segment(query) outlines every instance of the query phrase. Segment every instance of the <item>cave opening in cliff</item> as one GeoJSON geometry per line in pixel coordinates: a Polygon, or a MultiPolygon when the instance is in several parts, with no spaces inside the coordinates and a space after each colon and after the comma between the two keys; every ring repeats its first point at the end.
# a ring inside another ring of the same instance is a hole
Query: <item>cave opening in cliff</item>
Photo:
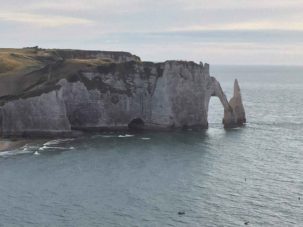
{"type": "Polygon", "coordinates": [[[208,110],[208,127],[211,128],[219,128],[223,127],[222,122],[223,117],[224,113],[224,108],[219,98],[215,96],[212,96],[210,100],[208,110]]]}
{"type": "Polygon", "coordinates": [[[144,129],[144,121],[140,118],[136,118],[132,120],[128,125],[129,130],[139,131],[144,129]]]}

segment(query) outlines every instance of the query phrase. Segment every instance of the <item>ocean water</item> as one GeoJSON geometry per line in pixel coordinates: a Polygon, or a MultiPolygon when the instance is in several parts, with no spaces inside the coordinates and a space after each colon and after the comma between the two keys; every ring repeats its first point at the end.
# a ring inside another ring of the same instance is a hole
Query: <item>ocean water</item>
{"type": "Polygon", "coordinates": [[[8,151],[0,153],[0,226],[231,226],[303,226],[303,67],[280,66],[276,67],[264,66],[213,66],[211,72],[220,82],[228,97],[232,94],[234,77],[239,79],[248,122],[245,127],[225,131],[221,125],[223,108],[217,98],[212,98],[209,113],[210,129],[198,132],[148,133],[127,135],[122,133],[88,134],[76,139],[38,140],[27,141],[23,147],[12,151],[8,151]]]}

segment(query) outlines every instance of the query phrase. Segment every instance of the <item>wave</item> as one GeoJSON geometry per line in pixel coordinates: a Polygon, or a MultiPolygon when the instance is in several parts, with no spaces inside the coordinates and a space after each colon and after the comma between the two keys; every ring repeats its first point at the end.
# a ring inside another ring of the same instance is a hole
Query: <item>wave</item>
{"type": "Polygon", "coordinates": [[[73,141],[75,139],[72,138],[70,139],[58,139],[49,141],[43,144],[46,146],[53,145],[55,145],[65,142],[73,141]]]}
{"type": "Polygon", "coordinates": [[[42,151],[51,149],[62,150],[71,150],[75,149],[75,148],[71,146],[72,147],[66,147],[52,146],[46,146],[44,145],[37,150],[42,151]]]}
{"type": "Polygon", "coordinates": [[[134,137],[134,135],[126,134],[124,135],[119,135],[118,138],[123,138],[134,137]]]}
{"type": "Polygon", "coordinates": [[[32,154],[33,152],[34,151],[26,150],[22,149],[24,150],[18,150],[4,151],[0,152],[0,157],[6,157],[18,155],[27,154],[32,154]]]}
{"type": "Polygon", "coordinates": [[[118,136],[114,135],[100,135],[100,137],[105,138],[114,138],[118,136]]]}
{"type": "Polygon", "coordinates": [[[66,142],[72,141],[75,139],[55,139],[57,140],[52,140],[45,143],[41,146],[36,148],[33,152],[35,155],[39,155],[41,151],[42,152],[48,150],[71,150],[75,149],[75,148],[71,146],[69,147],[61,146],[57,146],[60,144],[66,142]]]}

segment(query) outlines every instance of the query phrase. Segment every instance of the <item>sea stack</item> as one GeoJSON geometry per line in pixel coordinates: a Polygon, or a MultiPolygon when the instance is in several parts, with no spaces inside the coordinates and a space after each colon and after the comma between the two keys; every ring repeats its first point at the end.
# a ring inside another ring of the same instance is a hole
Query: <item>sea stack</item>
{"type": "Polygon", "coordinates": [[[230,128],[234,127],[241,126],[245,123],[246,123],[246,117],[244,108],[241,95],[239,84],[237,79],[235,79],[234,86],[234,92],[233,96],[229,102],[230,109],[226,109],[224,112],[224,116],[223,123],[225,128],[230,128]]]}

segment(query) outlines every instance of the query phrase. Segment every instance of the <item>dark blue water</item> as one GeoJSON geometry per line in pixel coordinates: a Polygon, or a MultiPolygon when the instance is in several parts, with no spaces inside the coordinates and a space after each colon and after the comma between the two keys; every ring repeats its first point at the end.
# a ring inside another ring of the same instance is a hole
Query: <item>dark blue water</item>
{"type": "Polygon", "coordinates": [[[225,131],[221,124],[223,109],[218,99],[213,98],[210,105],[210,129],[202,132],[148,133],[129,136],[116,134],[86,135],[74,140],[38,141],[29,141],[26,146],[16,150],[2,153],[0,159],[0,226],[244,226],[245,221],[250,226],[303,226],[303,67],[230,67],[212,67],[212,74],[216,76],[229,98],[233,88],[233,79],[237,77],[240,83],[248,121],[246,127],[225,131]],[[182,216],[177,212],[185,212],[182,216]]]}

